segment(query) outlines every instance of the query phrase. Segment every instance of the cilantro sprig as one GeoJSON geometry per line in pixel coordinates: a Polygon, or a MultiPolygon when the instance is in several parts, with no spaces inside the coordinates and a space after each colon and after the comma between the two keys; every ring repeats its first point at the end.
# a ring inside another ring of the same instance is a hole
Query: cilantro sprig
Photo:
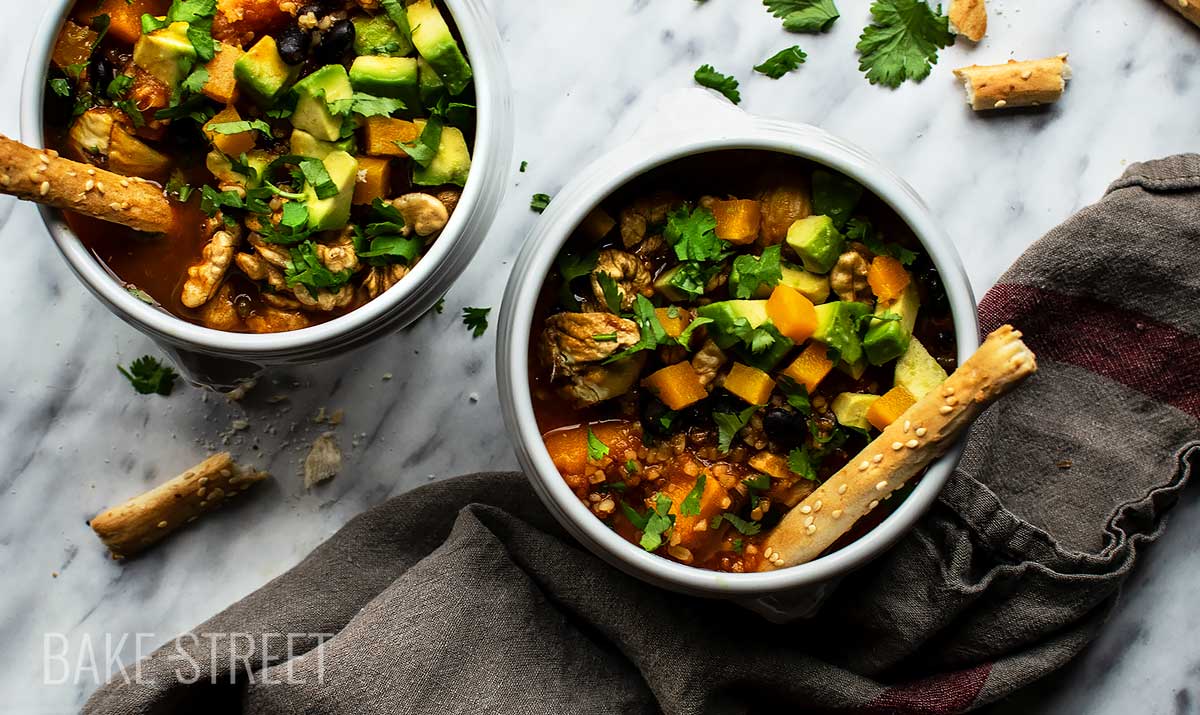
{"type": "Polygon", "coordinates": [[[923,0],[876,0],[870,7],[874,23],[863,30],[857,48],[861,56],[859,66],[870,83],[896,88],[906,80],[922,81],[930,73],[932,65],[936,63],[938,50],[952,44],[955,38],[949,29],[947,16],[941,14],[940,5],[936,12],[923,0]]]}
{"type": "Polygon", "coordinates": [[[685,516],[696,516],[700,514],[700,502],[706,485],[707,475],[703,473],[699,475],[693,487],[680,504],[679,513],[685,516]]]}
{"type": "Polygon", "coordinates": [[[120,373],[128,379],[138,394],[158,394],[164,396],[170,395],[178,375],[172,367],[151,356],[147,355],[136,359],[131,363],[128,370],[122,366],[116,366],[120,373]]]}
{"type": "Polygon", "coordinates": [[[839,12],[833,0],[764,0],[764,4],[771,14],[782,19],[784,29],[791,32],[806,33],[818,33],[828,31],[839,17],[839,12]]]}
{"type": "Polygon", "coordinates": [[[589,460],[593,462],[598,462],[608,455],[610,451],[609,447],[597,437],[589,426],[587,429],[587,447],[589,460]]]}
{"type": "Polygon", "coordinates": [[[783,49],[754,67],[755,71],[774,79],[779,79],[788,73],[797,69],[806,61],[807,55],[798,45],[783,49]]]}
{"type": "Polygon", "coordinates": [[[479,338],[485,333],[489,325],[487,318],[491,310],[491,307],[464,307],[462,316],[463,324],[471,331],[474,338],[479,338]]]}
{"type": "Polygon", "coordinates": [[[718,91],[730,101],[735,104],[740,103],[739,81],[735,78],[718,72],[712,65],[704,64],[695,71],[694,78],[699,85],[718,91]]]}
{"type": "Polygon", "coordinates": [[[642,548],[649,552],[653,552],[663,544],[663,536],[674,524],[675,516],[669,512],[673,503],[671,499],[660,491],[655,497],[655,504],[642,529],[643,534],[639,542],[642,548]]]}
{"type": "Polygon", "coordinates": [[[753,414],[760,408],[756,406],[751,406],[737,413],[713,412],[713,418],[718,427],[718,448],[721,453],[729,453],[733,438],[747,425],[753,414]]]}
{"type": "Polygon", "coordinates": [[[747,299],[753,296],[761,286],[774,287],[782,280],[781,248],[778,244],[765,249],[760,257],[744,254],[738,256],[733,260],[729,281],[731,291],[736,299],[747,299]]]}

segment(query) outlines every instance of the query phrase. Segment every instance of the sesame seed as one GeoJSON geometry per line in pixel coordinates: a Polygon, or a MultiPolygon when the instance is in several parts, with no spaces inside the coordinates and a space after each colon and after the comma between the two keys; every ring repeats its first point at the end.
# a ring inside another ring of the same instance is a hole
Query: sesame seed
{"type": "Polygon", "coordinates": [[[876,491],[885,491],[888,486],[888,482],[885,480],[878,482],[875,486],[876,491]]]}
{"type": "Polygon", "coordinates": [[[78,203],[76,204],[83,203],[86,199],[86,195],[82,193],[74,199],[74,203],[78,203]]]}
{"type": "Polygon", "coordinates": [[[813,508],[813,512],[819,512],[823,505],[823,503],[821,500],[817,500],[814,505],[813,508]]]}
{"type": "Polygon", "coordinates": [[[772,548],[773,547],[766,547],[764,551],[764,556],[769,559],[771,558],[774,552],[772,548]]]}
{"type": "Polygon", "coordinates": [[[7,174],[2,174],[0,177],[0,183],[8,186],[11,182],[11,177],[7,174]]]}
{"type": "Polygon", "coordinates": [[[909,420],[905,420],[904,424],[903,425],[903,432],[907,434],[909,431],[911,426],[911,422],[909,420]]]}
{"type": "Polygon", "coordinates": [[[125,188],[127,188],[131,185],[127,178],[120,181],[120,185],[125,188]]]}
{"type": "Polygon", "coordinates": [[[89,178],[85,183],[84,187],[84,191],[90,191],[95,188],[95,181],[89,178]]]}
{"type": "Polygon", "coordinates": [[[59,154],[56,150],[50,149],[51,150],[47,150],[47,154],[51,157],[54,158],[58,158],[59,154]]]}
{"type": "Polygon", "coordinates": [[[911,439],[906,442],[905,446],[911,449],[914,449],[919,446],[919,440],[915,439],[911,439]]]}
{"type": "Polygon", "coordinates": [[[871,460],[877,464],[881,462],[883,458],[883,454],[876,454],[871,460]]]}
{"type": "Polygon", "coordinates": [[[837,519],[839,519],[843,512],[842,510],[838,509],[839,510],[835,510],[831,513],[831,517],[836,520],[837,519]]]}
{"type": "Polygon", "coordinates": [[[878,500],[872,500],[868,505],[868,510],[871,510],[878,506],[879,502],[878,500]]]}
{"type": "Polygon", "coordinates": [[[817,528],[816,524],[811,524],[806,527],[806,532],[810,535],[816,532],[817,528]]]}
{"type": "Polygon", "coordinates": [[[837,490],[839,495],[844,494],[845,494],[847,490],[847,486],[844,482],[843,484],[839,485],[838,490],[837,490]]]}
{"type": "Polygon", "coordinates": [[[945,398],[946,405],[953,405],[957,404],[957,398],[952,396],[945,398]]]}
{"type": "Polygon", "coordinates": [[[197,490],[196,494],[199,498],[204,496],[206,492],[206,488],[205,487],[201,487],[197,490]]]}
{"type": "Polygon", "coordinates": [[[131,204],[128,202],[123,202],[122,205],[122,210],[126,210],[127,211],[131,208],[131,204]]]}
{"type": "Polygon", "coordinates": [[[43,164],[44,165],[39,165],[35,170],[36,173],[44,173],[48,168],[48,166],[43,164]]]}
{"type": "Polygon", "coordinates": [[[858,467],[859,471],[867,471],[870,467],[870,461],[865,460],[860,463],[858,467]]]}
{"type": "Polygon", "coordinates": [[[44,164],[48,164],[50,159],[49,158],[46,154],[39,154],[38,157],[39,161],[44,164]]]}
{"type": "Polygon", "coordinates": [[[93,169],[88,169],[86,173],[90,176],[95,176],[97,172],[93,169]]]}
{"type": "Polygon", "coordinates": [[[112,210],[117,211],[121,210],[121,204],[118,202],[111,202],[108,207],[112,210]]]}
{"type": "Polygon", "coordinates": [[[160,528],[165,528],[168,526],[168,522],[164,520],[165,521],[162,521],[158,522],[157,527],[160,528]]]}
{"type": "Polygon", "coordinates": [[[809,526],[809,525],[813,524],[815,517],[811,515],[805,517],[804,522],[803,522],[805,526],[809,526]]]}
{"type": "Polygon", "coordinates": [[[944,387],[943,394],[945,396],[952,396],[955,392],[955,388],[949,385],[944,387]]]}
{"type": "Polygon", "coordinates": [[[917,437],[924,437],[927,433],[927,429],[923,427],[919,427],[915,432],[917,437]]]}
{"type": "Polygon", "coordinates": [[[803,504],[800,508],[800,512],[806,514],[810,513],[812,511],[812,507],[807,504],[803,504]]]}
{"type": "Polygon", "coordinates": [[[1022,80],[1029,80],[1032,74],[1032,70],[1025,70],[1021,75],[1022,80]]]}
{"type": "Polygon", "coordinates": [[[897,441],[897,442],[892,443],[891,447],[894,451],[898,451],[902,449],[904,445],[903,444],[903,443],[897,441]]]}
{"type": "Polygon", "coordinates": [[[39,188],[39,192],[41,196],[45,196],[49,193],[51,186],[49,181],[43,181],[39,188]]]}
{"type": "Polygon", "coordinates": [[[944,415],[944,414],[948,414],[953,411],[952,406],[944,405],[939,408],[939,412],[944,415]]]}
{"type": "Polygon", "coordinates": [[[104,193],[105,189],[105,188],[102,182],[97,181],[96,184],[96,188],[99,193],[104,193]]]}

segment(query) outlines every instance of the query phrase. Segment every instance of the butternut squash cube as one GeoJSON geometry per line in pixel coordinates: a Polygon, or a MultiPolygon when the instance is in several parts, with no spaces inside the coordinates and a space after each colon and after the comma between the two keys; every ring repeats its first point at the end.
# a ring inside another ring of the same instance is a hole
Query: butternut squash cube
{"type": "Polygon", "coordinates": [[[227,106],[226,108],[211,118],[204,126],[204,132],[215,148],[229,156],[237,157],[253,149],[255,145],[255,138],[253,130],[231,134],[222,134],[211,129],[212,125],[241,121],[241,117],[235,106],[227,106]]]}
{"type": "Polygon", "coordinates": [[[775,381],[765,372],[756,368],[739,363],[734,363],[724,383],[724,388],[731,393],[739,397],[751,405],[765,405],[775,387],[775,381]]]}
{"type": "MultiPolygon", "coordinates": [[[[706,477],[700,497],[698,514],[681,514],[681,504],[694,487],[699,477],[686,481],[671,480],[663,491],[673,502],[670,513],[675,515],[674,533],[678,540],[678,545],[694,552],[700,550],[718,533],[708,527],[710,520],[722,511],[722,504],[728,496],[728,492],[711,472],[700,471],[706,477]]],[[[697,465],[702,471],[704,466],[697,465]]],[[[682,458],[691,460],[690,456],[682,458]]]]}
{"type": "Polygon", "coordinates": [[[758,238],[761,221],[761,211],[759,202],[754,200],[736,200],[716,201],[712,203],[711,210],[717,223],[714,234],[720,239],[738,245],[748,244],[758,238]]]}
{"type": "Polygon", "coordinates": [[[669,337],[674,338],[678,338],[683,332],[691,321],[691,319],[687,311],[679,308],[674,308],[675,317],[671,317],[672,308],[656,308],[655,311],[656,316],[669,337]]]}
{"type": "Polygon", "coordinates": [[[883,255],[874,257],[868,269],[867,277],[868,283],[876,297],[882,302],[889,302],[899,298],[911,281],[911,276],[905,269],[900,261],[892,257],[883,255]]]}
{"type": "Polygon", "coordinates": [[[385,157],[379,157],[357,156],[359,174],[355,186],[353,204],[371,204],[375,198],[386,199],[391,187],[391,160],[385,157]]]}
{"type": "Polygon", "coordinates": [[[414,122],[382,116],[367,117],[363,123],[364,131],[364,147],[365,153],[374,156],[408,157],[406,153],[396,142],[410,143],[416,140],[420,133],[420,129],[414,122]]]}
{"type": "Polygon", "coordinates": [[[881,431],[901,417],[916,401],[910,392],[902,386],[897,385],[890,390],[873,403],[866,413],[867,420],[877,429],[881,431]]]}
{"type": "Polygon", "coordinates": [[[684,361],[663,368],[643,379],[641,384],[654,392],[671,410],[680,410],[708,396],[699,375],[689,362],[684,361]]]}
{"type": "Polygon", "coordinates": [[[141,18],[144,13],[157,17],[164,16],[171,5],[171,0],[101,0],[100,4],[90,3],[77,3],[80,9],[86,8],[86,12],[80,12],[88,17],[106,14],[111,18],[107,35],[131,46],[142,36],[141,18]]]}
{"type": "Polygon", "coordinates": [[[89,60],[93,46],[98,36],[96,32],[86,27],[67,20],[59,34],[52,55],[52,61],[56,67],[66,72],[68,67],[74,65],[85,65],[89,60]]]}
{"type": "Polygon", "coordinates": [[[237,46],[225,44],[219,44],[213,59],[204,66],[209,74],[209,78],[202,89],[202,93],[207,97],[219,103],[230,105],[238,99],[238,91],[234,68],[237,61],[244,55],[244,51],[237,46]]]}
{"type": "Polygon", "coordinates": [[[782,373],[799,385],[803,385],[810,394],[814,392],[819,384],[832,369],[834,364],[827,356],[827,349],[824,344],[816,341],[811,341],[805,349],[782,373]]]}

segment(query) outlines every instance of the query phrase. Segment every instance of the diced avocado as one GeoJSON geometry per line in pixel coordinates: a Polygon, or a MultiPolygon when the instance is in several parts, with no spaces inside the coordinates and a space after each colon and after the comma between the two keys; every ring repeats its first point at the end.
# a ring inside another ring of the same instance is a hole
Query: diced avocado
{"type": "Polygon", "coordinates": [[[262,183],[263,173],[274,157],[262,150],[252,151],[245,155],[245,167],[249,167],[250,173],[245,173],[234,169],[233,162],[230,158],[218,150],[213,150],[206,157],[206,166],[213,175],[224,184],[237,184],[247,189],[259,187],[262,183]]]}
{"type": "Polygon", "coordinates": [[[947,372],[930,354],[918,339],[914,337],[910,341],[907,349],[896,362],[894,384],[904,387],[918,400],[941,385],[948,377],[947,372]]]}
{"type": "Polygon", "coordinates": [[[684,301],[689,297],[687,293],[674,286],[671,282],[672,278],[682,269],[682,265],[677,265],[661,273],[655,280],[653,285],[655,291],[670,301],[684,301]]]}
{"type": "Polygon", "coordinates": [[[357,176],[358,165],[356,159],[345,151],[334,151],[324,158],[323,162],[330,177],[338,189],[337,194],[327,199],[319,199],[313,187],[307,184],[304,189],[305,201],[309,214],[309,225],[318,231],[334,230],[344,227],[348,222],[357,176]]]}
{"type": "Polygon", "coordinates": [[[134,63],[167,86],[170,90],[175,91],[183,80],[191,71],[197,56],[194,47],[186,35],[189,25],[185,22],[174,22],[166,27],[148,34],[143,34],[135,44],[133,58],[134,63]]]}
{"type": "Polygon", "coordinates": [[[422,105],[418,88],[418,59],[408,57],[358,56],[355,60],[349,72],[349,79],[354,90],[375,96],[399,99],[405,102],[407,110],[415,111],[422,105]]]}
{"type": "Polygon", "coordinates": [[[919,306],[919,297],[915,284],[910,283],[896,300],[890,303],[876,305],[875,316],[888,317],[896,316],[900,319],[882,320],[872,320],[863,340],[863,347],[869,362],[874,365],[882,365],[904,354],[910,342],[919,306]]]}
{"type": "Polygon", "coordinates": [[[386,14],[374,16],[357,16],[352,19],[355,30],[354,50],[357,56],[402,56],[410,54],[413,50],[412,44],[386,14]]]}
{"type": "Polygon", "coordinates": [[[300,71],[300,66],[291,66],[284,62],[279,52],[275,39],[269,35],[265,35],[234,64],[234,73],[239,86],[260,106],[268,107],[274,105],[284,92],[296,79],[300,71]]]}
{"type": "Polygon", "coordinates": [[[347,72],[342,65],[326,65],[297,82],[294,89],[298,99],[290,121],[294,127],[309,133],[318,140],[327,141],[336,141],[341,134],[343,120],[341,116],[333,113],[329,108],[334,102],[351,99],[353,91],[347,72]]]}
{"type": "Polygon", "coordinates": [[[813,197],[813,212],[831,217],[835,227],[842,228],[850,218],[863,194],[862,186],[845,176],[822,170],[815,170],[812,177],[813,197]]]}
{"type": "MultiPolygon", "coordinates": [[[[823,303],[828,298],[830,291],[829,280],[827,276],[814,274],[799,268],[783,265],[781,269],[782,277],[779,284],[790,287],[798,291],[816,305],[823,303]]],[[[760,285],[756,291],[755,297],[767,298],[772,293],[773,287],[760,285]]]]}
{"type": "MultiPolygon", "coordinates": [[[[417,185],[434,186],[451,184],[464,187],[471,167],[471,156],[464,136],[460,129],[446,126],[442,129],[437,153],[428,166],[413,166],[413,183],[417,185]]],[[[419,127],[423,130],[425,120],[415,120],[419,127]]]]}
{"type": "Polygon", "coordinates": [[[844,247],[845,240],[835,227],[832,218],[824,215],[814,215],[795,221],[789,228],[786,239],[787,243],[801,259],[806,270],[816,273],[828,273],[834,266],[844,247]]]}
{"type": "Polygon", "coordinates": [[[825,344],[829,348],[837,352],[841,360],[853,364],[861,358],[863,351],[857,328],[859,319],[868,313],[869,309],[864,303],[841,301],[816,305],[817,327],[812,337],[825,344]]]}
{"type": "Polygon", "coordinates": [[[839,424],[867,431],[872,428],[866,417],[866,413],[874,402],[879,399],[880,395],[844,392],[836,396],[832,404],[832,410],[839,424]]]}
{"type": "Polygon", "coordinates": [[[738,351],[743,361],[752,366],[766,372],[771,372],[785,359],[795,346],[793,341],[779,333],[773,324],[765,323],[762,327],[773,335],[775,339],[771,346],[759,353],[755,353],[744,346],[739,347],[738,351]]]}
{"type": "Polygon", "coordinates": [[[294,129],[290,141],[291,153],[296,155],[321,159],[325,158],[334,151],[342,151],[353,154],[356,150],[356,142],[353,136],[334,142],[318,140],[311,134],[299,129],[294,129]]]}
{"type": "Polygon", "coordinates": [[[409,24],[412,29],[412,43],[420,54],[435,70],[452,95],[458,95],[467,87],[472,77],[472,71],[449,27],[431,0],[418,0],[407,6],[409,24]]]}
{"type": "Polygon", "coordinates": [[[445,92],[445,85],[432,66],[423,58],[423,57],[418,59],[418,69],[419,97],[422,104],[426,107],[432,107],[436,105],[438,100],[445,92]]]}
{"type": "Polygon", "coordinates": [[[858,360],[852,363],[840,362],[836,365],[837,369],[855,380],[861,379],[864,374],[868,366],[867,360],[861,356],[858,360]]]}
{"type": "Polygon", "coordinates": [[[719,346],[726,349],[739,341],[732,331],[734,324],[739,318],[746,318],[751,328],[756,328],[767,322],[766,300],[729,300],[716,302],[697,308],[697,315],[711,319],[710,332],[719,346]]]}

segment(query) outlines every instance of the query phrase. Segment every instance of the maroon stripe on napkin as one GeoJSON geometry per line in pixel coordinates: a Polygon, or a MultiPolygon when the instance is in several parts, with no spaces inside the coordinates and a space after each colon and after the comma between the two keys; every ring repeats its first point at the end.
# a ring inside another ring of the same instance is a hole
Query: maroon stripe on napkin
{"type": "Polygon", "coordinates": [[[986,663],[969,669],[941,674],[902,685],[890,686],[880,693],[865,708],[854,711],[866,715],[954,715],[964,712],[975,703],[992,669],[992,663],[986,663]]]}
{"type": "Polygon", "coordinates": [[[1123,309],[1089,297],[1064,295],[1025,284],[998,284],[988,291],[978,307],[982,330],[986,333],[1005,323],[1011,323],[1024,333],[1026,342],[1039,358],[1076,365],[1147,395],[1200,419],[1200,338],[1136,312],[1123,309]]]}

